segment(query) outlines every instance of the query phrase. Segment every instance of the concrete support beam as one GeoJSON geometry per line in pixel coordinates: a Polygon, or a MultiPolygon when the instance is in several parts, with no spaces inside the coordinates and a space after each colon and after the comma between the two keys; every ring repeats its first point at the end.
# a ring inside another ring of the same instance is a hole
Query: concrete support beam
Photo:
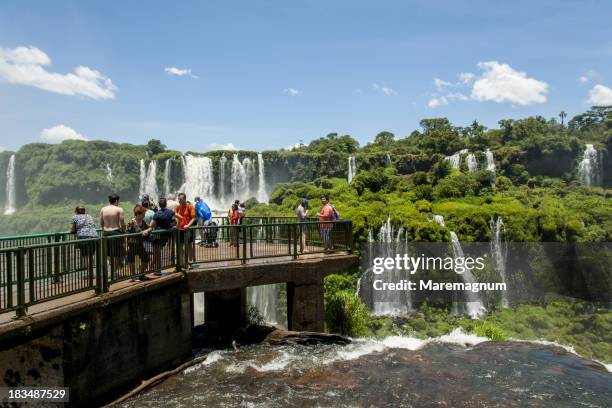
{"type": "Polygon", "coordinates": [[[288,330],[305,331],[322,332],[324,329],[324,316],[323,279],[311,282],[287,282],[287,304],[288,330]]]}
{"type": "Polygon", "coordinates": [[[245,325],[246,321],[246,308],[247,304],[246,287],[242,288],[214,291],[207,291],[204,296],[205,302],[204,311],[205,315],[204,319],[207,326],[212,330],[227,333],[245,325]]]}

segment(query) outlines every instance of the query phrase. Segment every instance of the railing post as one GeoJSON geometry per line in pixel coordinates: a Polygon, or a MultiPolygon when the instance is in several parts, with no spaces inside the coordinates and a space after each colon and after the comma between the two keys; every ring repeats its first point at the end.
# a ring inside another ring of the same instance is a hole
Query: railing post
{"type": "Polygon", "coordinates": [[[175,268],[178,272],[182,271],[182,258],[180,240],[180,235],[181,231],[177,226],[172,233],[173,234],[173,238],[175,251],[175,268]]]}
{"type": "Polygon", "coordinates": [[[348,234],[347,245],[348,253],[352,253],[353,251],[353,238],[352,225],[352,221],[348,221],[348,229],[347,227],[348,234]]]}
{"type": "MultiPolygon", "coordinates": [[[[247,244],[246,229],[247,227],[243,225],[240,225],[240,229],[239,233],[242,232],[243,240],[242,247],[243,245],[243,250],[242,263],[245,264],[247,260],[247,244]]],[[[238,236],[238,244],[240,247],[240,233],[238,236]]]]}
{"type": "MultiPolygon", "coordinates": [[[[60,251],[60,247],[56,245],[53,249],[53,269],[52,273],[54,278],[53,279],[54,283],[55,283],[59,282],[59,278],[61,267],[60,251]]],[[[54,237],[54,242],[59,244],[60,240],[60,236],[57,232],[54,237]]]]}
{"type": "Polygon", "coordinates": [[[26,315],[25,296],[25,267],[24,248],[20,247],[17,251],[17,305],[16,314],[18,318],[22,317],[26,315]]]}
{"type": "Polygon", "coordinates": [[[290,230],[292,231],[293,235],[293,259],[297,259],[298,255],[298,240],[302,241],[301,240],[301,235],[299,230],[298,229],[298,224],[295,223],[291,225],[290,230]]]}
{"type": "Polygon", "coordinates": [[[6,261],[5,265],[6,267],[6,304],[5,304],[7,308],[11,308],[13,305],[13,261],[15,256],[14,252],[7,252],[4,254],[6,261]]]}
{"type": "Polygon", "coordinates": [[[102,285],[102,292],[108,292],[110,287],[108,276],[108,256],[107,251],[108,247],[107,243],[111,238],[101,238],[101,239],[101,243],[102,271],[102,277],[101,281],[102,285]]]}
{"type": "Polygon", "coordinates": [[[104,292],[104,281],[103,283],[104,277],[103,270],[104,268],[103,263],[105,263],[105,258],[103,254],[103,238],[98,238],[95,244],[97,248],[96,253],[96,294],[98,295],[104,292]]]}
{"type": "Polygon", "coordinates": [[[251,226],[249,229],[249,248],[251,257],[253,257],[253,228],[255,228],[251,226]]]}
{"type": "Polygon", "coordinates": [[[28,277],[29,285],[28,283],[29,295],[29,302],[33,302],[35,299],[35,269],[34,252],[32,248],[27,251],[28,255],[28,277]]]}

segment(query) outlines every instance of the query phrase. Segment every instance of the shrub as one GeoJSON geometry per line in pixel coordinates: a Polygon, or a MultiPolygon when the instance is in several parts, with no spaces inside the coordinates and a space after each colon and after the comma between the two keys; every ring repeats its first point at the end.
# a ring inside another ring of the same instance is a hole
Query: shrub
{"type": "Polygon", "coordinates": [[[325,308],[327,327],[329,331],[351,336],[358,336],[367,334],[367,324],[369,317],[368,310],[361,300],[354,292],[346,290],[342,290],[330,296],[325,308]]]}

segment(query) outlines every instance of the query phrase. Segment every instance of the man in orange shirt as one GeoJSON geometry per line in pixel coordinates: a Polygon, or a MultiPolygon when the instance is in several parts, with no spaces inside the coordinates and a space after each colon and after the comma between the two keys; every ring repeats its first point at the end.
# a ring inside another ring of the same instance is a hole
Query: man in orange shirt
{"type": "Polygon", "coordinates": [[[188,202],[184,193],[178,194],[179,202],[175,209],[175,213],[181,216],[179,228],[181,230],[179,235],[181,243],[184,243],[187,238],[188,258],[190,260],[195,260],[195,255],[194,234],[189,228],[196,223],[197,220],[195,208],[190,202],[188,202]]]}
{"type": "Polygon", "coordinates": [[[321,235],[324,245],[324,249],[326,252],[332,250],[332,244],[330,236],[330,232],[333,227],[333,223],[330,222],[326,223],[323,221],[336,221],[336,213],[330,203],[327,195],[322,195],[321,200],[323,206],[319,214],[319,218],[321,235]]]}

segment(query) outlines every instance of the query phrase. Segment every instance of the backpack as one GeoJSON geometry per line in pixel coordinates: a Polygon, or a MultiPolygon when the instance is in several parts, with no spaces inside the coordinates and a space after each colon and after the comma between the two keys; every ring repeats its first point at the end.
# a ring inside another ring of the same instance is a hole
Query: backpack
{"type": "Polygon", "coordinates": [[[201,219],[206,220],[210,219],[212,215],[212,213],[210,209],[206,203],[202,200],[201,200],[196,204],[195,208],[197,213],[197,217],[201,219]]]}
{"type": "Polygon", "coordinates": [[[336,221],[340,219],[340,215],[336,208],[332,204],[333,216],[333,221],[336,221]]]}

